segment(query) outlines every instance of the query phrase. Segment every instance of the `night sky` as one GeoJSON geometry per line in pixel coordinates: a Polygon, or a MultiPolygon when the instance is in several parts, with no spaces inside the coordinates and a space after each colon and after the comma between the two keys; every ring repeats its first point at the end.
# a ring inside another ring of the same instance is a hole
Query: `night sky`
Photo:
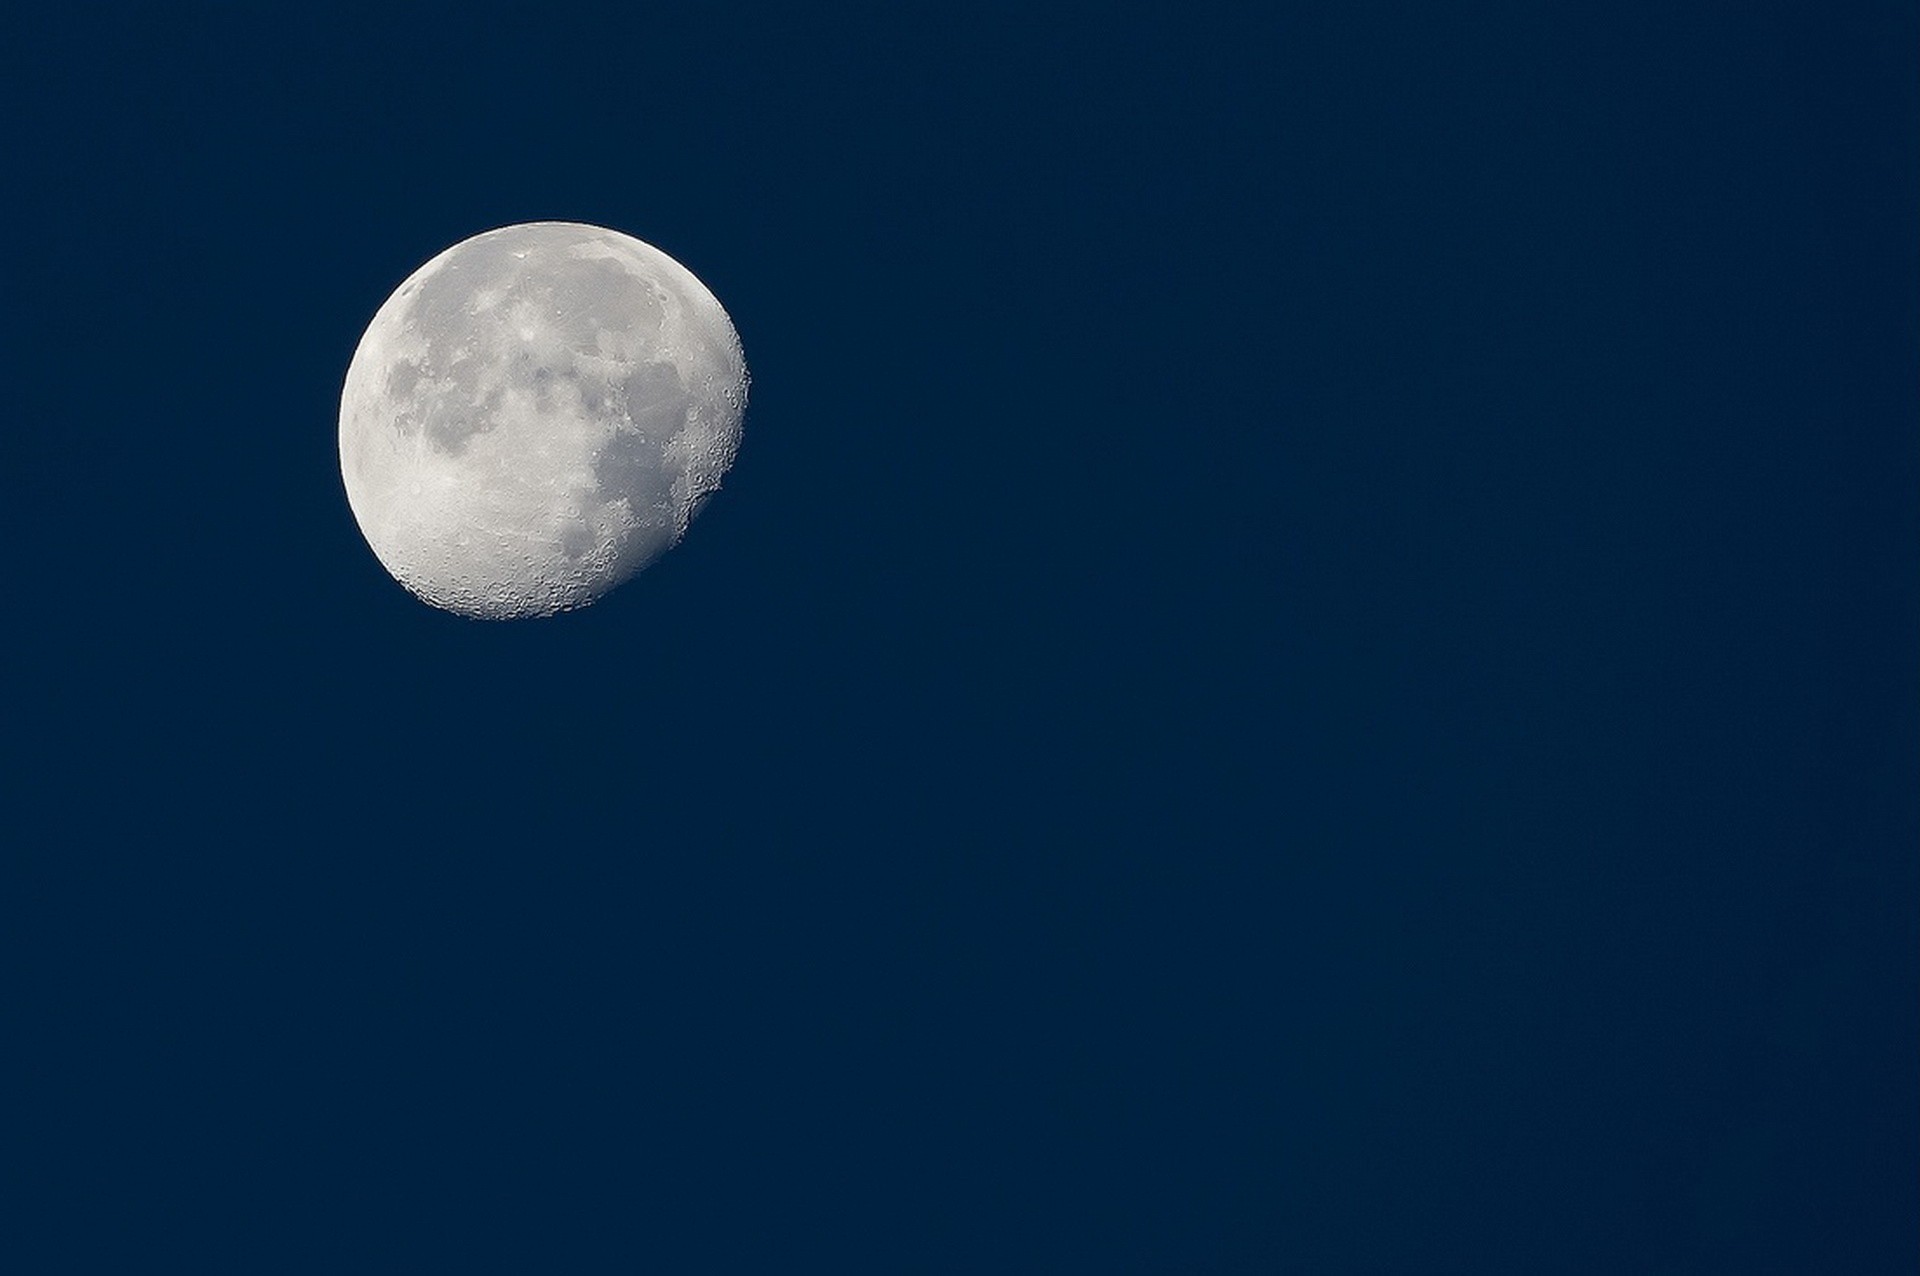
{"type": "Polygon", "coordinates": [[[262,7],[218,16],[173,5],[45,5],[0,33],[9,334],[4,858],[9,1272],[1314,1273],[1911,1273],[1920,1259],[1920,21],[1909,3],[791,5],[262,7]],[[426,258],[482,229],[544,218],[605,224],[672,253],[728,307],[754,376],[739,462],[680,548],[590,609],[543,621],[487,625],[428,609],[385,575],[347,509],[335,447],[341,378],[374,309],[426,258]]]}

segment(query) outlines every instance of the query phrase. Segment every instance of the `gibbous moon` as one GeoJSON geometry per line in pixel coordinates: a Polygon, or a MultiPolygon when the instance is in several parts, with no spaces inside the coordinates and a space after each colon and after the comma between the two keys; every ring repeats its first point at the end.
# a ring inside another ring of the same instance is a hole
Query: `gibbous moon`
{"type": "Polygon", "coordinates": [[[540,616],[587,605],[642,570],[677,543],[736,455],[749,381],[738,336],[720,303],[692,273],[661,251],[623,233],[584,224],[542,221],[492,230],[454,245],[420,267],[380,307],[356,349],[346,376],[338,425],[342,475],[351,509],[374,554],[397,581],[426,603],[469,617],[500,619],[540,616]]]}

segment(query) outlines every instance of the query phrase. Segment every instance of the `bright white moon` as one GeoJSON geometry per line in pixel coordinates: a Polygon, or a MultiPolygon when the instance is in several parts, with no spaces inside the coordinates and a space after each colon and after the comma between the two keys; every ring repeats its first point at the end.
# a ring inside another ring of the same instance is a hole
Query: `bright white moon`
{"type": "Polygon", "coordinates": [[[747,374],[738,336],[718,300],[688,270],[659,250],[623,233],[583,224],[546,222],[509,226],[470,238],[437,255],[409,277],[380,308],[360,341],[346,376],[339,423],[341,469],[350,506],[373,552],[395,579],[428,604],[471,617],[502,619],[545,615],[586,605],[642,570],[677,542],[736,455],[746,398],[747,374]]]}

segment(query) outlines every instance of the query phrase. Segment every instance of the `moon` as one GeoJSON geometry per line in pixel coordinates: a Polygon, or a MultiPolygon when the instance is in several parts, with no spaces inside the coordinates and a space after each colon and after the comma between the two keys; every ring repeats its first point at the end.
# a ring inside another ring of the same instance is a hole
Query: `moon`
{"type": "Polygon", "coordinates": [[[375,557],[402,586],[430,605],[476,619],[542,617],[590,604],[658,559],[681,538],[736,456],[749,380],[739,337],[719,301],[691,272],[663,252],[630,235],[581,223],[539,222],[507,226],[468,238],[427,261],[394,291],[367,326],[346,373],[339,420],[340,465],[349,505],[375,557]]]}

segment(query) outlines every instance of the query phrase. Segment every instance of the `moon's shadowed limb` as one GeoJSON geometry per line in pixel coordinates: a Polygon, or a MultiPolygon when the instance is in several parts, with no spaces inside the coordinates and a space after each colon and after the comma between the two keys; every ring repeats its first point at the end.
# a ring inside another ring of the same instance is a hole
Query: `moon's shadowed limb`
{"type": "Polygon", "coordinates": [[[340,415],[340,462],[350,505],[372,549],[393,576],[426,602],[461,614],[489,618],[536,616],[585,605],[640,571],[677,542],[734,457],[745,407],[747,375],[737,336],[718,300],[688,271],[656,249],[619,232],[573,223],[529,223],[486,232],[439,254],[398,287],[369,324],[348,370],[340,415]]]}

